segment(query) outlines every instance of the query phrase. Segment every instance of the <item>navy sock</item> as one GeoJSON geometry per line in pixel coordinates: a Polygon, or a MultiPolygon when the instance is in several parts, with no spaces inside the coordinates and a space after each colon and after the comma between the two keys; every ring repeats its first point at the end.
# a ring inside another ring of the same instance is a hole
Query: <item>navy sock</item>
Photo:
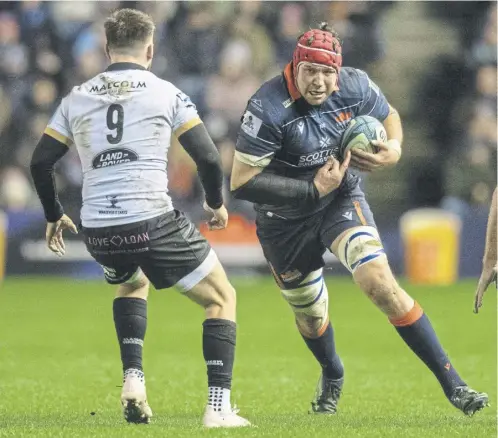
{"type": "Polygon", "coordinates": [[[232,373],[234,361],[236,338],[236,323],[228,320],[212,318],[214,319],[206,319],[203,324],[203,354],[207,366],[208,384],[209,387],[215,387],[231,389],[232,373]]]}
{"type": "Polygon", "coordinates": [[[344,370],[342,362],[337,354],[335,349],[334,334],[332,326],[329,321],[326,330],[320,337],[312,339],[302,336],[308,347],[320,364],[322,368],[324,377],[336,380],[342,378],[344,375],[344,370]]]}
{"type": "Polygon", "coordinates": [[[397,331],[406,343],[412,350],[428,367],[435,375],[442,387],[447,397],[451,396],[454,389],[458,386],[464,386],[465,383],[453,367],[447,355],[443,349],[431,324],[428,318],[423,312],[419,305],[415,303],[414,308],[406,316],[406,317],[396,321],[391,320],[397,331]]]}
{"type": "Polygon", "coordinates": [[[142,370],[142,353],[147,323],[147,301],[140,298],[129,298],[121,297],[115,299],[113,303],[113,312],[116,331],[120,347],[123,370],[131,368],[142,370]]]}

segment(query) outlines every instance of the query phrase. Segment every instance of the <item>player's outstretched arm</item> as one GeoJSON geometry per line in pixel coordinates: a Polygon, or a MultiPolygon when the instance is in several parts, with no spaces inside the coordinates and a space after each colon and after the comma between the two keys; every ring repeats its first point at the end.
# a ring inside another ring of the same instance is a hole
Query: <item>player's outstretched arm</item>
{"type": "Polygon", "coordinates": [[[38,196],[42,204],[47,222],[46,233],[46,238],[47,244],[50,250],[60,256],[64,255],[65,251],[65,247],[62,234],[63,229],[69,229],[75,233],[78,233],[76,227],[69,217],[65,215],[62,206],[59,201],[56,188],[54,174],[54,169],[55,163],[67,153],[68,149],[67,145],[47,134],[43,135],[35,149],[31,161],[30,170],[38,196]]]}
{"type": "Polygon", "coordinates": [[[497,273],[497,207],[497,189],[495,189],[492,199],[487,227],[485,249],[483,260],[483,265],[482,270],[475,293],[474,306],[474,312],[478,313],[479,309],[482,305],[483,296],[491,282],[496,279],[497,273]]]}

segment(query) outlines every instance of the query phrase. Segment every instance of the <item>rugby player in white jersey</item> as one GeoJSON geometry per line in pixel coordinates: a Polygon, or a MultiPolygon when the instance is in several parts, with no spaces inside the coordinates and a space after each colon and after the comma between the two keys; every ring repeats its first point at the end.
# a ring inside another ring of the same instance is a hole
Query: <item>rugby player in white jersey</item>
{"type": "Polygon", "coordinates": [[[231,408],[230,394],[236,337],[235,308],[235,292],[214,252],[193,224],[180,212],[174,209],[167,188],[167,153],[173,133],[196,163],[206,197],[205,208],[212,214],[211,229],[224,229],[229,218],[222,197],[223,175],[218,152],[189,98],[172,84],[157,77],[149,71],[153,56],[154,23],[148,15],[132,9],[122,9],[113,13],[105,22],[106,51],[111,63],[106,70],[71,91],[62,101],[51,120],[33,154],[31,165],[32,176],[47,219],[46,238],[49,249],[60,256],[66,253],[62,234],[66,228],[76,233],[77,229],[59,202],[53,176],[54,165],[72,146],[77,148],[83,171],[83,205],[81,211],[81,230],[88,250],[95,260],[102,265],[107,283],[119,285],[113,305],[114,321],[121,352],[124,380],[121,398],[125,419],[132,423],[148,423],[153,413],[147,403],[145,381],[142,366],[142,351],[146,328],[149,281],[158,289],[175,286],[185,295],[205,309],[206,318],[203,324],[203,352],[207,367],[208,383],[208,399],[202,423],[207,427],[235,427],[251,425],[231,408]]]}

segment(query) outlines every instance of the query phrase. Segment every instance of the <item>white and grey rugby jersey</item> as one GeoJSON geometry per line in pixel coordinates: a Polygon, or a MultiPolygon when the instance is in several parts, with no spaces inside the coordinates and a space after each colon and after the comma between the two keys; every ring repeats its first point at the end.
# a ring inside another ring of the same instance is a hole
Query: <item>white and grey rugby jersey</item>
{"type": "Polygon", "coordinates": [[[83,173],[83,183],[81,219],[84,227],[98,227],[120,225],[150,219],[173,209],[167,186],[167,156],[172,133],[179,135],[201,122],[195,106],[186,95],[170,83],[159,78],[139,65],[128,63],[117,63],[111,65],[107,70],[81,85],[74,88],[62,101],[44,132],[69,146],[74,142],[81,161],[83,173]]]}

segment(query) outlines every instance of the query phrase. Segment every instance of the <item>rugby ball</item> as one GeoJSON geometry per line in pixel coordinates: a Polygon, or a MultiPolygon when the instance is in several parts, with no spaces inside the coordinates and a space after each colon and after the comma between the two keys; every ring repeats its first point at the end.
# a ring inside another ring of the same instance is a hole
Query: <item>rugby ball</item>
{"type": "Polygon", "coordinates": [[[348,150],[355,149],[359,149],[371,153],[376,153],[378,148],[371,144],[371,141],[376,140],[383,142],[387,142],[387,133],[382,123],[376,118],[369,116],[358,116],[351,121],[342,135],[341,146],[342,156],[344,156],[348,150]]]}

